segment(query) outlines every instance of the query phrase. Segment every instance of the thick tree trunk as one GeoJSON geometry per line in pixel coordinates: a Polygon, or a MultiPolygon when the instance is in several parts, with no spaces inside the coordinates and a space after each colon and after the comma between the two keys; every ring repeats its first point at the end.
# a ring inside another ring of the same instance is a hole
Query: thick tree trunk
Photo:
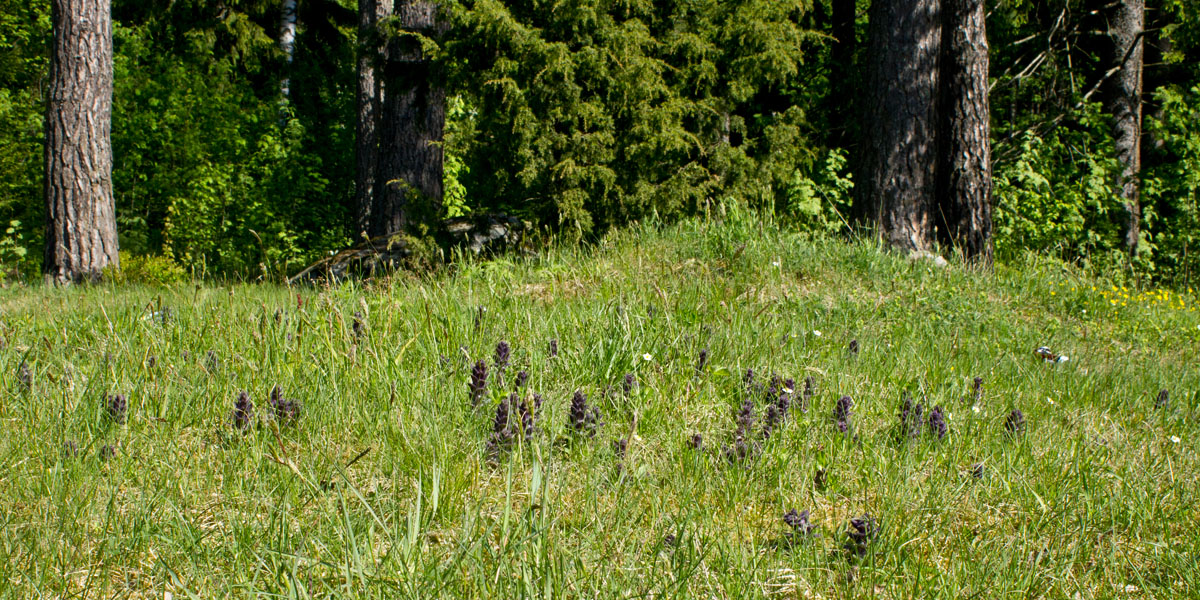
{"type": "MultiPolygon", "coordinates": [[[[443,198],[443,136],[445,116],[445,91],[432,62],[424,54],[417,40],[410,36],[400,36],[389,43],[388,56],[382,74],[383,85],[387,91],[381,105],[379,132],[379,162],[368,232],[372,237],[406,231],[412,224],[431,219],[440,209],[443,198]]],[[[414,0],[398,0],[394,12],[404,30],[430,36],[438,35],[437,6],[433,2],[414,0]]]]}
{"type": "Polygon", "coordinates": [[[358,0],[358,73],[356,140],[356,236],[369,230],[371,214],[374,202],[374,191],[378,170],[379,124],[380,104],[385,96],[384,89],[379,73],[379,67],[386,58],[386,46],[377,27],[380,21],[392,13],[392,0],[358,0]]]}
{"type": "Polygon", "coordinates": [[[939,0],[874,0],[870,10],[868,58],[863,97],[863,139],[860,147],[856,202],[861,218],[877,227],[879,233],[889,245],[906,250],[925,250],[933,246],[932,200],[936,191],[938,76],[942,29],[939,0]]]}
{"type": "Polygon", "coordinates": [[[988,264],[992,263],[992,243],[989,99],[988,94],[988,45],[986,37],[984,0],[944,0],[945,27],[941,77],[942,93],[942,159],[939,165],[939,236],[943,244],[960,249],[966,258],[988,264]]]}
{"type": "Polygon", "coordinates": [[[280,27],[280,47],[285,57],[287,71],[281,82],[281,93],[282,101],[285,105],[290,100],[290,71],[294,56],[295,41],[297,25],[297,0],[283,0],[280,27]]]}
{"type": "Polygon", "coordinates": [[[109,0],[52,0],[53,37],[50,82],[45,125],[45,178],[44,187],[47,221],[43,272],[48,282],[62,284],[84,280],[97,281],[106,265],[118,266],[118,245],[111,177],[112,159],[110,132],[113,80],[112,31],[109,0]]]}
{"type": "Polygon", "coordinates": [[[1119,0],[1113,10],[1110,35],[1113,41],[1115,62],[1114,67],[1119,69],[1112,79],[1108,95],[1110,111],[1114,118],[1114,133],[1116,152],[1123,166],[1121,182],[1121,196],[1125,204],[1126,215],[1125,244],[1130,255],[1136,256],[1140,234],[1139,178],[1141,165],[1141,155],[1143,67],[1143,37],[1145,6],[1144,0],[1119,0]]]}

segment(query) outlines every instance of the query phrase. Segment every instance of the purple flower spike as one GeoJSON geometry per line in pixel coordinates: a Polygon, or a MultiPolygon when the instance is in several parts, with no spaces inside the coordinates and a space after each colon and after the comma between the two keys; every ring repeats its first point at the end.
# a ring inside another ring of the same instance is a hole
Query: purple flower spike
{"type": "Polygon", "coordinates": [[[485,392],[487,383],[487,368],[486,364],[483,360],[479,360],[475,364],[472,370],[469,385],[470,398],[473,407],[477,407],[485,392]]]}

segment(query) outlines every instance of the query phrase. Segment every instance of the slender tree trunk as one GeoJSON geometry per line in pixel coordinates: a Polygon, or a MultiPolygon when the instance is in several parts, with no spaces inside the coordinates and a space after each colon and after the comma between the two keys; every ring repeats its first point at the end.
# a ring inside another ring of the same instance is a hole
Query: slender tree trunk
{"type": "Polygon", "coordinates": [[[1120,69],[1112,79],[1109,94],[1109,108],[1114,118],[1114,134],[1116,151],[1123,168],[1120,186],[1126,212],[1125,245],[1130,255],[1136,256],[1140,234],[1140,222],[1139,179],[1141,163],[1142,103],[1143,77],[1143,36],[1145,9],[1144,0],[1121,0],[1115,4],[1110,22],[1115,62],[1114,66],[1120,69]]]}
{"type": "Polygon", "coordinates": [[[47,282],[60,284],[98,280],[105,266],[118,266],[118,245],[111,177],[112,161],[110,133],[113,80],[111,13],[109,0],[52,0],[53,42],[49,91],[45,124],[45,174],[44,191],[47,214],[46,241],[43,270],[47,282]]]}
{"type": "MultiPolygon", "coordinates": [[[[387,92],[381,104],[378,169],[368,231],[372,237],[407,231],[411,225],[432,218],[441,208],[443,197],[443,138],[445,115],[445,92],[434,64],[424,54],[417,40],[410,36],[401,36],[389,42],[388,56],[381,79],[387,92]]],[[[437,7],[433,2],[415,0],[398,0],[394,11],[403,29],[429,36],[438,36],[437,7]]]]}
{"type": "Polygon", "coordinates": [[[992,239],[989,99],[988,94],[988,45],[986,37],[984,0],[944,0],[945,27],[941,77],[942,95],[942,159],[939,165],[939,236],[944,245],[960,248],[966,258],[991,265],[992,259],[992,239]]]}
{"type": "Polygon", "coordinates": [[[285,56],[286,64],[286,73],[281,82],[281,91],[282,103],[286,105],[290,99],[290,70],[293,62],[297,22],[297,0],[283,0],[280,27],[280,47],[285,56]]]}
{"type": "Polygon", "coordinates": [[[853,114],[853,92],[855,88],[853,57],[857,45],[855,25],[856,21],[856,0],[831,0],[831,30],[834,40],[831,50],[831,61],[832,67],[830,97],[831,117],[835,128],[831,137],[831,144],[844,147],[851,139],[853,132],[847,132],[847,124],[852,120],[848,117],[853,114]]]}
{"type": "Polygon", "coordinates": [[[378,72],[380,66],[386,58],[386,46],[377,27],[380,21],[392,13],[392,0],[358,0],[358,36],[356,150],[356,235],[369,230],[379,158],[379,123],[380,105],[385,96],[383,84],[378,72]]]}
{"type": "Polygon", "coordinates": [[[890,246],[913,251],[929,249],[933,244],[932,202],[936,189],[938,76],[942,28],[939,0],[875,0],[870,9],[869,46],[862,107],[864,118],[856,197],[860,218],[873,225],[890,246]]]}

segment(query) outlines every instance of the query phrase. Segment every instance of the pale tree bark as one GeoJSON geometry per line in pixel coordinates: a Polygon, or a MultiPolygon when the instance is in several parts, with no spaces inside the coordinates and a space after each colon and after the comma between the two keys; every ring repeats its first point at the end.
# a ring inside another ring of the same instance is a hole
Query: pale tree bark
{"type": "MultiPolygon", "coordinates": [[[[443,198],[443,139],[445,115],[445,91],[435,67],[413,35],[401,35],[390,40],[381,80],[386,92],[380,106],[378,133],[379,154],[368,233],[373,237],[408,231],[413,224],[432,219],[440,210],[443,198]]],[[[394,11],[402,30],[432,37],[440,34],[436,3],[417,0],[397,0],[394,11]]]]}
{"type": "Polygon", "coordinates": [[[1119,69],[1109,82],[1108,108],[1114,119],[1114,133],[1116,153],[1123,167],[1120,184],[1122,199],[1126,210],[1125,246],[1131,256],[1136,256],[1139,242],[1141,213],[1139,194],[1139,181],[1141,162],[1143,68],[1145,0],[1120,0],[1114,4],[1110,20],[1110,36],[1113,42],[1114,68],[1119,69]]]}
{"type": "Polygon", "coordinates": [[[52,0],[53,42],[45,124],[45,174],[44,191],[47,221],[43,270],[47,282],[58,284],[98,280],[105,266],[118,266],[118,244],[112,188],[112,154],[110,136],[113,78],[111,17],[109,0],[52,0]]]}
{"type": "Polygon", "coordinates": [[[941,48],[942,26],[939,0],[874,0],[870,10],[868,53],[862,102],[863,132],[856,182],[856,205],[861,219],[874,226],[887,244],[900,249],[912,251],[926,250],[934,246],[934,228],[931,216],[933,198],[936,191],[938,76],[941,48]]]}
{"type": "Polygon", "coordinates": [[[988,86],[988,50],[984,0],[944,0],[943,11],[945,15],[944,49],[941,77],[942,93],[942,159],[939,165],[939,237],[943,244],[959,249],[968,260],[991,265],[993,252],[991,206],[992,179],[990,164],[990,130],[988,86]]]}
{"type": "Polygon", "coordinates": [[[358,0],[358,37],[356,151],[356,236],[369,230],[374,198],[374,191],[378,171],[379,149],[379,125],[380,105],[386,95],[379,73],[381,66],[386,59],[386,46],[384,37],[378,29],[378,24],[392,13],[392,0],[358,0]]]}
{"type": "Polygon", "coordinates": [[[293,62],[297,23],[297,0],[283,0],[280,27],[279,41],[281,50],[284,54],[286,63],[285,70],[285,75],[281,82],[281,92],[282,102],[286,105],[290,99],[290,70],[293,62]]]}

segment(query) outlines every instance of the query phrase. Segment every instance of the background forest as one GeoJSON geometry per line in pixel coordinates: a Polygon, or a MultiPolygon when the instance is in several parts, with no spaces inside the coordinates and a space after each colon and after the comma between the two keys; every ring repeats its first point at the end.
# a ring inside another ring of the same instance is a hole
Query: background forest
{"type": "MultiPolygon", "coordinates": [[[[819,236],[849,232],[858,122],[855,101],[866,52],[867,4],[768,0],[462,0],[443,3],[445,35],[416,40],[439,67],[431,76],[444,83],[447,95],[444,216],[505,211],[556,235],[591,240],[612,227],[645,219],[671,220],[738,202],[819,236]]],[[[288,51],[281,0],[114,0],[113,186],[123,266],[157,279],[185,274],[278,277],[359,239],[355,215],[355,95],[358,40],[357,4],[346,0],[300,0],[297,6],[295,45],[288,51]]],[[[1187,0],[1146,1],[1141,186],[1142,225],[1135,259],[1124,251],[1121,170],[1102,86],[1113,75],[1104,2],[1007,0],[987,3],[987,27],[990,46],[994,236],[996,260],[1010,261],[1031,250],[1104,272],[1185,287],[1196,277],[1200,178],[1200,6],[1187,0]]],[[[0,0],[0,241],[0,259],[7,278],[33,274],[39,269],[44,225],[42,139],[51,26],[48,0],[0,0]]]]}

